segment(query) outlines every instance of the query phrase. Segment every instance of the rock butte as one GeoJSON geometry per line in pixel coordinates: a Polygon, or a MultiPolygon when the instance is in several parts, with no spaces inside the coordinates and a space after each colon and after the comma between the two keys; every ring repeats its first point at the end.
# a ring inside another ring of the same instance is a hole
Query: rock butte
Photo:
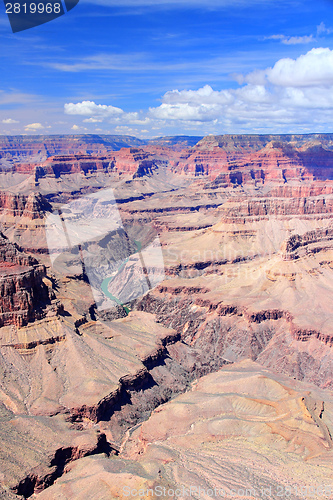
{"type": "Polygon", "coordinates": [[[145,141],[126,136],[25,136],[0,137],[0,436],[0,498],[80,499],[127,498],[125,487],[150,489],[158,486],[168,488],[221,488],[228,496],[236,489],[239,498],[259,498],[263,487],[275,500],[293,486],[291,497],[297,499],[315,487],[318,498],[330,498],[333,419],[333,224],[333,134],[304,135],[235,135],[199,137],[169,137],[145,141]],[[53,211],[67,238],[58,238],[59,253],[49,254],[48,222],[53,211]],[[104,297],[114,298],[112,309],[99,308],[98,283],[103,282],[104,297]],[[154,250],[158,241],[163,261],[163,274],[154,250]],[[81,245],[77,235],[91,235],[81,245]],[[102,195],[111,192],[116,204],[102,195]]]}

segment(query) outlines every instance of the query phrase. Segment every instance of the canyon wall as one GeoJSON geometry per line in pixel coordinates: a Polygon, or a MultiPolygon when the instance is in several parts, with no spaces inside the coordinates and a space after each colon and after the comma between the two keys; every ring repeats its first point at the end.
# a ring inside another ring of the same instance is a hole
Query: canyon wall
{"type": "Polygon", "coordinates": [[[19,327],[24,325],[31,321],[42,318],[46,315],[46,306],[51,304],[50,296],[48,288],[43,281],[46,277],[46,270],[44,265],[40,265],[36,259],[23,253],[15,244],[10,243],[6,237],[0,233],[0,326],[12,324],[19,327]]]}
{"type": "MultiPolygon", "coordinates": [[[[148,473],[140,468],[144,463],[154,482],[171,477],[175,484],[186,485],[187,473],[176,474],[185,462],[192,464],[207,451],[208,482],[213,477],[211,455],[221,462],[224,457],[215,450],[224,449],[225,466],[235,459],[228,480],[241,469],[234,456],[241,454],[255,467],[256,481],[268,481],[257,456],[297,465],[305,479],[319,464],[331,463],[331,391],[333,387],[333,284],[333,134],[303,135],[208,136],[204,138],[170,137],[145,141],[127,137],[98,136],[6,137],[1,138],[0,243],[0,433],[3,451],[1,485],[15,498],[54,498],[60,495],[86,495],[89,489],[82,476],[93,466],[92,483],[100,494],[122,496],[111,486],[128,477],[137,485],[148,473]],[[71,213],[73,244],[64,243],[51,261],[45,231],[48,216],[71,213]],[[114,302],[114,307],[101,309],[84,263],[90,262],[104,287],[98,292],[114,302]],[[114,195],[116,209],[104,218],[103,214],[114,195]],[[158,244],[163,269],[152,248],[158,244]],[[113,484],[101,488],[101,476],[113,484]],[[113,216],[122,229],[109,223],[113,216]],[[123,300],[122,289],[131,291],[123,300]],[[152,472],[151,461],[159,465],[152,472]],[[222,420],[217,412],[224,407],[222,420]],[[202,391],[192,390],[195,383],[202,391]]],[[[203,484],[202,467],[196,466],[198,483],[203,484]]],[[[283,476],[280,464],[275,473],[283,476]]]]}

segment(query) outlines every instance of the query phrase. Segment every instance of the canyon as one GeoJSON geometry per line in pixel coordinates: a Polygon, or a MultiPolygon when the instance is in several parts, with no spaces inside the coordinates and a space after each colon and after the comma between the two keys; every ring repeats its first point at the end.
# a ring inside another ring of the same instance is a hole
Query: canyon
{"type": "Polygon", "coordinates": [[[165,488],[167,499],[175,496],[170,492],[193,489],[195,499],[201,487],[205,499],[216,489],[220,498],[305,498],[331,498],[333,493],[332,454],[333,404],[333,134],[282,135],[235,135],[196,137],[165,137],[145,141],[127,136],[3,136],[0,141],[0,498],[85,499],[155,497],[155,488],[165,488]]]}

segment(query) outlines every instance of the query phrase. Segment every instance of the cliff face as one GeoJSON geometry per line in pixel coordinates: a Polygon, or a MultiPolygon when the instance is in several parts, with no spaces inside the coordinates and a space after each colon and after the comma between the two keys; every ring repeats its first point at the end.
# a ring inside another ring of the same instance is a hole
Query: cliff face
{"type": "Polygon", "coordinates": [[[262,139],[249,144],[240,137],[238,144],[233,144],[226,147],[225,142],[222,141],[221,145],[204,140],[194,147],[188,156],[179,160],[176,169],[179,173],[184,173],[194,175],[206,175],[213,179],[218,177],[229,185],[233,183],[241,184],[261,180],[265,182],[274,181],[286,182],[294,179],[298,180],[332,178],[333,166],[333,152],[325,149],[321,146],[310,147],[299,150],[293,145],[275,140],[265,143],[262,139]]]}
{"type": "Polygon", "coordinates": [[[52,207],[40,193],[32,193],[28,195],[13,194],[1,191],[0,194],[0,215],[5,215],[17,217],[23,216],[32,219],[42,219],[45,215],[45,213],[51,211],[52,207]]]}
{"type": "Polygon", "coordinates": [[[48,177],[60,178],[62,175],[77,174],[90,175],[99,172],[110,173],[114,172],[137,177],[150,174],[162,162],[155,158],[155,155],[141,149],[133,148],[123,148],[118,151],[102,155],[87,155],[83,154],[50,156],[46,161],[41,163],[36,167],[36,163],[23,163],[17,164],[13,167],[13,171],[21,174],[25,174],[29,175],[34,174],[36,184],[41,178],[48,177]]]}
{"type": "Polygon", "coordinates": [[[7,136],[1,136],[0,141],[0,160],[3,159],[28,162],[33,158],[35,162],[40,162],[51,156],[58,155],[104,155],[110,152],[119,150],[122,148],[139,148],[148,144],[154,146],[165,146],[172,150],[180,150],[194,145],[203,137],[183,136],[177,136],[163,137],[150,140],[142,140],[135,137],[123,135],[107,135],[85,134],[83,135],[57,135],[7,136]]]}
{"type": "Polygon", "coordinates": [[[233,201],[224,204],[220,211],[223,220],[231,222],[250,220],[250,218],[259,220],[263,217],[274,216],[332,214],[333,210],[333,197],[303,197],[277,198],[266,198],[262,198],[233,201]]]}
{"type": "MultiPolygon", "coordinates": [[[[180,487],[187,483],[185,467],[181,478],[178,471],[194,452],[196,461],[226,446],[214,456],[228,467],[235,461],[230,478],[263,453],[262,435],[269,450],[263,459],[285,464],[290,457],[304,468],[304,477],[311,477],[310,460],[318,456],[329,461],[332,443],[323,423],[331,407],[329,390],[333,389],[333,228],[332,135],[294,136],[209,136],[195,145],[190,140],[158,139],[148,144],[129,142],[112,148],[111,139],[78,136],[63,138],[35,139],[12,142],[11,155],[17,147],[12,177],[0,172],[4,192],[0,196],[0,223],[8,238],[0,235],[0,375],[3,381],[0,390],[1,436],[7,459],[0,462],[6,485],[25,497],[46,489],[40,498],[75,497],[81,489],[69,489],[67,478],[72,477],[71,488],[92,463],[100,464],[94,486],[101,496],[119,495],[115,488],[121,476],[140,482],[148,473],[141,468],[146,452],[150,463],[156,463],[156,481],[164,478],[162,468],[169,467],[165,478],[174,472],[180,487]],[[75,238],[83,233],[88,244],[69,252],[64,242],[52,268],[48,254],[43,217],[51,208],[46,199],[58,210],[63,203],[75,200],[72,216],[75,238]],[[115,218],[122,226],[108,225],[115,213],[102,216],[109,202],[110,187],[118,204],[115,218]],[[210,373],[204,395],[195,393],[190,384],[210,373]],[[99,310],[98,301],[105,295],[115,302],[115,308],[99,310]],[[116,460],[94,460],[86,455],[117,452],[116,460]],[[107,285],[93,296],[89,275],[107,285]],[[148,246],[156,239],[161,251],[162,264],[148,246]],[[111,488],[100,487],[109,472],[111,488]],[[38,260],[20,250],[20,246],[35,255],[40,251],[38,260]],[[64,305],[61,315],[53,296],[64,305]],[[251,430],[246,457],[243,446],[251,430]],[[88,215],[76,227],[81,211],[88,215]],[[153,412],[151,423],[139,426],[153,412]],[[175,395],[187,392],[173,405],[175,395]],[[10,443],[22,442],[19,451],[10,443]],[[311,391],[316,394],[314,402],[308,398],[311,391]],[[37,188],[44,196],[29,193],[37,188]],[[96,192],[96,200],[85,193],[96,192]],[[235,436],[242,438],[238,449],[235,436]],[[28,153],[39,158],[28,160],[28,153]],[[253,436],[258,445],[255,455],[253,436]]],[[[206,468],[192,464],[201,482],[203,469],[212,483],[223,484],[225,477],[210,479],[214,465],[207,459],[206,468]]],[[[270,481],[272,476],[263,478],[263,464],[256,467],[257,481],[270,481]]],[[[89,487],[86,483],[83,496],[89,497],[89,487]]],[[[275,473],[283,475],[279,464],[275,473]]]]}
{"type": "Polygon", "coordinates": [[[316,145],[321,144],[327,149],[333,149],[333,134],[249,134],[244,135],[240,134],[234,135],[226,134],[224,135],[210,135],[205,137],[196,144],[197,149],[213,149],[218,148],[233,152],[238,151],[247,153],[258,151],[263,148],[269,143],[273,141],[288,144],[293,147],[300,148],[309,144],[316,145]]]}
{"type": "Polygon", "coordinates": [[[1,296],[0,305],[0,326],[12,324],[20,327],[28,322],[43,317],[43,312],[37,310],[49,301],[48,291],[42,280],[45,275],[45,270],[44,266],[36,266],[26,269],[13,266],[10,269],[1,267],[0,276],[0,292],[1,296]]]}
{"type": "Polygon", "coordinates": [[[0,140],[0,158],[5,158],[10,159],[14,158],[20,160],[33,157],[40,160],[54,155],[91,154],[104,154],[109,151],[117,150],[123,147],[135,146],[139,146],[145,143],[145,142],[130,136],[115,136],[93,135],[58,135],[48,136],[34,135],[32,136],[2,136],[0,140]]]}
{"type": "Polygon", "coordinates": [[[36,182],[45,176],[58,178],[62,175],[80,173],[86,174],[100,170],[108,171],[108,168],[112,169],[112,155],[109,159],[104,155],[85,155],[87,154],[65,155],[60,155],[52,156],[37,166],[35,163],[19,163],[13,166],[13,170],[18,173],[30,175],[34,173],[36,182]]]}
{"type": "Polygon", "coordinates": [[[18,249],[18,247],[12,244],[0,232],[0,326],[12,324],[18,326],[22,326],[28,322],[43,317],[46,313],[44,309],[47,304],[50,304],[50,298],[48,289],[43,280],[46,276],[45,266],[39,265],[36,259],[25,254],[18,249]]]}
{"type": "MultiPolygon", "coordinates": [[[[163,140],[156,140],[147,145],[142,144],[137,147],[112,147],[112,139],[100,138],[94,142],[80,136],[64,138],[58,138],[59,146],[47,140],[43,147],[39,147],[37,142],[32,141],[29,146],[37,150],[24,152],[24,141],[21,146],[22,150],[21,161],[13,163],[12,171],[25,175],[34,175],[36,186],[44,177],[53,177],[59,179],[62,175],[80,173],[84,176],[91,175],[101,172],[107,175],[115,172],[119,175],[127,175],[135,178],[150,175],[154,172],[167,170],[177,176],[205,177],[223,187],[229,187],[246,184],[259,185],[275,182],[284,183],[294,180],[313,181],[332,178],[333,164],[332,137],[329,135],[315,136],[316,140],[311,140],[305,136],[240,136],[206,137],[190,148],[187,143],[183,150],[178,147],[167,148],[163,140]],[[28,161],[29,154],[33,161],[28,161]]],[[[19,142],[14,141],[12,147],[20,150],[19,142]]],[[[3,154],[5,159],[7,146],[3,145],[3,154]]]]}

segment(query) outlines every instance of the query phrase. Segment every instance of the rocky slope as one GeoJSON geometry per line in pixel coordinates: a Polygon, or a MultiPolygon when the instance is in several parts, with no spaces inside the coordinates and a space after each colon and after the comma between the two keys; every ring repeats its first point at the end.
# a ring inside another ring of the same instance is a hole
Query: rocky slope
{"type": "Polygon", "coordinates": [[[332,473],[330,467],[332,456],[332,403],[327,401],[324,411],[322,407],[321,393],[303,384],[279,377],[253,363],[241,362],[204,377],[193,386],[191,391],[177,398],[154,411],[149,420],[129,433],[124,441],[122,455],[109,459],[98,456],[81,459],[67,466],[65,475],[51,487],[33,498],[48,499],[83,499],[87,494],[91,499],[108,498],[125,498],[131,494],[135,497],[150,495],[173,497],[199,496],[208,497],[212,496],[244,498],[278,498],[284,494],[299,500],[307,491],[317,498],[329,498],[332,491],[332,473]]]}
{"type": "Polygon", "coordinates": [[[104,137],[77,136],[25,139],[3,138],[9,149],[3,152],[9,159],[0,176],[1,275],[0,392],[2,456],[7,456],[0,481],[6,495],[47,498],[126,498],[123,486],[144,487],[225,487],[227,491],[255,488],[247,498],[258,498],[260,488],[269,489],[271,498],[279,498],[278,489],[292,486],[290,471],[297,470],[296,486],[331,485],[327,465],[331,459],[333,324],[331,309],[333,297],[332,136],[326,133],[303,136],[209,136],[201,140],[165,138],[145,143],[104,137]],[[264,473],[266,461],[273,463],[271,473],[264,473]],[[18,451],[17,442],[23,443],[26,455],[18,451]],[[15,168],[10,166],[10,157],[16,156],[15,168]],[[53,240],[46,234],[53,227],[53,240]]]}
{"type": "Polygon", "coordinates": [[[39,264],[37,260],[30,256],[23,254],[16,245],[11,243],[4,235],[0,233],[0,325],[3,326],[11,324],[18,326],[22,326],[28,322],[44,316],[47,314],[56,314],[58,307],[51,305],[51,297],[54,298],[50,293],[46,284],[45,285],[46,271],[45,266],[39,264]]]}
{"type": "Polygon", "coordinates": [[[40,193],[32,193],[27,196],[18,194],[16,195],[6,192],[0,192],[0,216],[4,219],[14,217],[26,217],[30,219],[43,219],[46,213],[52,211],[52,207],[43,197],[40,193]]]}

